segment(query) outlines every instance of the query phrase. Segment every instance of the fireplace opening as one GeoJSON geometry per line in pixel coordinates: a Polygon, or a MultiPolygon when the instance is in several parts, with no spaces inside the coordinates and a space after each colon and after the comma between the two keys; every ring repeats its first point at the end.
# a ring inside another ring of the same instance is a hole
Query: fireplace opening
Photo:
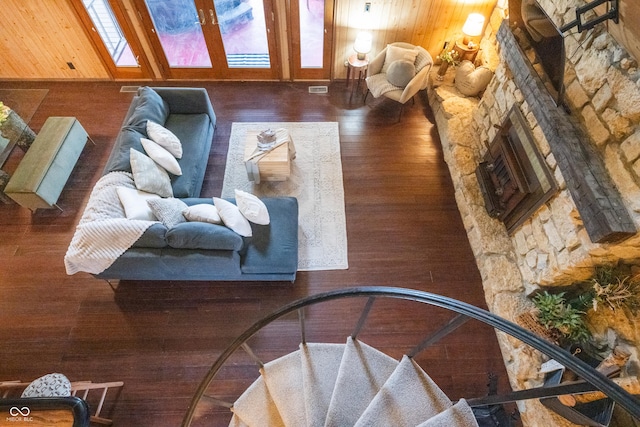
{"type": "Polygon", "coordinates": [[[552,174],[533,140],[530,129],[518,107],[514,105],[488,148],[483,160],[477,168],[476,174],[488,214],[503,221],[510,234],[555,194],[558,188],[552,174]]]}

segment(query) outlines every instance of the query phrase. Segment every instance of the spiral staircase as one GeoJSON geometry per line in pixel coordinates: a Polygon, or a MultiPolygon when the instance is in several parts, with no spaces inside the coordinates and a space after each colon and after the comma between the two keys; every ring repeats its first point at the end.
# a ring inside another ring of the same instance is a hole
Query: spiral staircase
{"type": "MultiPolygon", "coordinates": [[[[600,390],[633,417],[640,420],[640,402],[606,377],[568,352],[495,315],[459,301],[433,294],[401,288],[369,287],[338,290],[306,298],[288,305],[257,322],[234,341],[216,361],[198,388],[183,422],[182,427],[214,425],[206,419],[213,406],[231,409],[230,427],[260,426],[273,427],[288,426],[330,427],[337,426],[377,426],[462,427],[478,425],[472,408],[536,398],[551,399],[556,396],[595,390],[600,390]],[[480,397],[452,402],[430,377],[413,359],[416,355],[456,330],[472,318],[514,337],[547,355],[577,374],[583,380],[566,385],[553,385],[512,392],[505,395],[480,397]],[[454,311],[451,319],[424,339],[398,361],[361,341],[358,337],[376,300],[381,298],[396,298],[424,303],[454,311]],[[353,332],[344,343],[307,343],[305,328],[305,307],[323,302],[363,296],[368,299],[353,332]],[[258,332],[273,322],[294,311],[298,312],[301,334],[301,342],[298,349],[266,363],[262,362],[247,342],[258,332]],[[232,404],[215,397],[214,378],[240,348],[258,365],[259,376],[232,404]]],[[[583,417],[577,409],[559,414],[573,421],[584,421],[585,425],[603,426],[602,422],[583,417]]]]}
{"type": "Polygon", "coordinates": [[[400,426],[477,426],[470,406],[463,400],[454,405],[423,370],[407,355],[398,361],[356,339],[349,337],[346,344],[306,343],[300,345],[300,349],[264,365],[261,370],[261,375],[233,405],[232,410],[234,414],[230,426],[400,426]]]}

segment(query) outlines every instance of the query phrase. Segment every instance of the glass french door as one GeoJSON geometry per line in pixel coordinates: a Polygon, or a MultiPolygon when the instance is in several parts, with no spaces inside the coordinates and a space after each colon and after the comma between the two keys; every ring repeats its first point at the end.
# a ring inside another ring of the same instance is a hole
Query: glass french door
{"type": "Polygon", "coordinates": [[[104,63],[114,78],[124,79],[129,78],[143,78],[150,77],[150,68],[148,63],[141,54],[142,50],[134,33],[129,26],[119,2],[111,0],[75,0],[71,2],[77,14],[93,41],[94,45],[102,57],[104,63]]]}
{"type": "Polygon", "coordinates": [[[293,61],[292,75],[294,79],[329,79],[330,75],[333,17],[334,0],[290,0],[291,27],[291,54],[293,61]]]}
{"type": "Polygon", "coordinates": [[[275,53],[274,17],[271,0],[137,0],[144,5],[137,5],[144,10],[145,31],[147,31],[163,73],[167,78],[274,79],[279,78],[278,62],[275,53]]]}

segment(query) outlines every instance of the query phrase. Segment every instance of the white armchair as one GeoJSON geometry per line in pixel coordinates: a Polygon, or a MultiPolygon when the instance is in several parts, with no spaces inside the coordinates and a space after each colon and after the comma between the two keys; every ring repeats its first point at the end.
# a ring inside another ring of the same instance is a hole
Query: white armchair
{"type": "Polygon", "coordinates": [[[364,100],[365,102],[369,92],[376,98],[383,96],[394,100],[404,105],[409,100],[419,91],[427,88],[429,73],[433,64],[433,60],[431,56],[424,48],[407,43],[399,42],[390,44],[377,55],[373,58],[368,67],[366,82],[368,90],[364,100]],[[406,77],[401,77],[399,82],[397,77],[390,79],[395,83],[403,83],[402,80],[410,80],[404,86],[391,83],[387,74],[389,67],[394,61],[403,60],[410,63],[412,59],[415,67],[415,75],[411,78],[406,77]]]}

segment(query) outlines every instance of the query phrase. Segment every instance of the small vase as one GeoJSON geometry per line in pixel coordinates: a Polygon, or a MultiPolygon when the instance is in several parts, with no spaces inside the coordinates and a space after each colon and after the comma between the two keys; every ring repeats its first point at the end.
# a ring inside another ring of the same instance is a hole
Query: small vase
{"type": "Polygon", "coordinates": [[[446,61],[442,61],[442,63],[441,63],[437,73],[437,79],[439,80],[443,80],[446,73],[448,69],[449,65],[450,64],[446,61]]]}

